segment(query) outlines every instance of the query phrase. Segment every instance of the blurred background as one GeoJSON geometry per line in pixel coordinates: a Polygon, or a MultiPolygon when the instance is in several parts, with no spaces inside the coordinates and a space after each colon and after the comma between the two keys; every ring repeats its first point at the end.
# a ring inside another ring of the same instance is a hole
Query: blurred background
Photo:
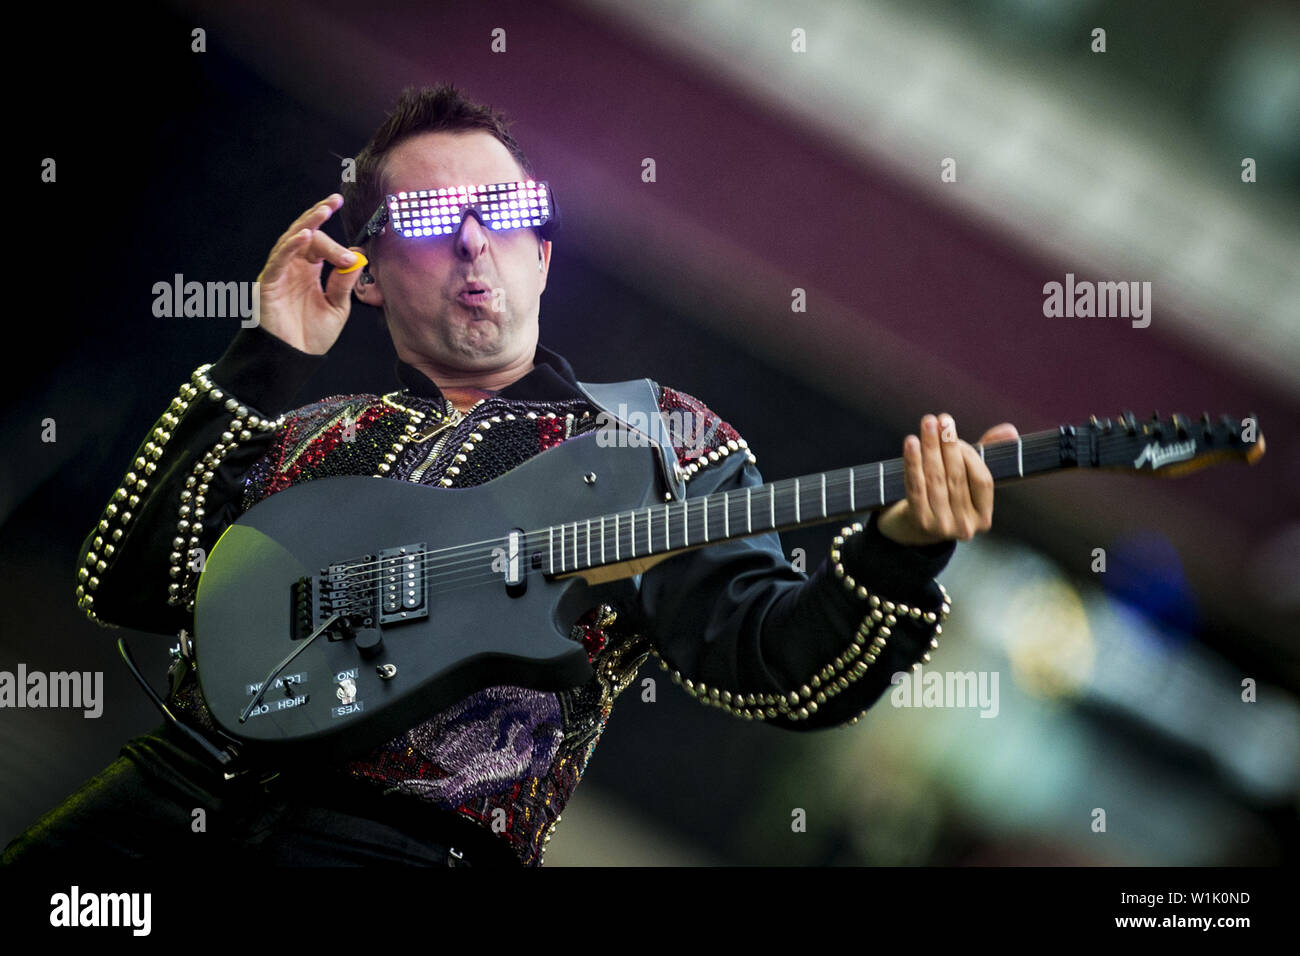
{"type": "MultiPolygon", "coordinates": [[[[141,3],[73,23],[41,4],[25,6],[12,33],[58,59],[11,104],[25,213],[0,467],[0,669],[104,671],[106,710],[98,721],[69,710],[0,710],[0,846],[113,759],[125,738],[155,726],[158,717],[116,658],[115,634],[88,623],[73,604],[76,553],[144,434],[194,368],[221,355],[239,320],[153,317],[154,282],[253,280],[276,237],[301,210],[330,192],[403,86],[451,81],[515,119],[514,132],[565,213],[542,306],[542,338],[590,381],[649,376],[700,397],[744,434],[768,480],[892,457],[925,412],[951,411],[967,440],[1005,419],[1027,432],[1121,412],[1259,415],[1269,452],[1255,468],[1236,463],[1168,482],[1109,472],[1056,476],[999,489],[994,533],[962,546],[943,577],[955,607],[931,669],[999,675],[997,717],[969,708],[899,708],[886,698],[855,727],[794,735],[701,707],[654,668],[656,702],[627,691],[549,847],[546,864],[1274,864],[1297,859],[1300,758],[1300,22],[1295,5],[1266,2],[857,0],[405,3],[141,3]],[[1044,285],[1065,278],[1152,283],[1151,322],[1043,316],[1044,285]],[[44,158],[57,160],[57,183],[39,181],[44,158]],[[57,421],[57,442],[41,441],[43,419],[57,421]],[[792,831],[794,809],[806,811],[807,832],[792,831]]],[[[375,313],[355,305],[352,322],[302,398],[394,388],[392,347],[375,313]]],[[[160,687],[169,638],[138,634],[131,644],[160,687]]],[[[783,536],[818,564],[833,528],[783,536]]]]}

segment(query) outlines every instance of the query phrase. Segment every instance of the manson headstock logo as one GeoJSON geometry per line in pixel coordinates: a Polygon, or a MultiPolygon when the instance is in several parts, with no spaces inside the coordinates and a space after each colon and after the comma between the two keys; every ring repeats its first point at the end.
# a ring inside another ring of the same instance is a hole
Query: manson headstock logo
{"type": "Polygon", "coordinates": [[[1184,442],[1172,444],[1164,448],[1157,442],[1149,443],[1134,461],[1134,469],[1140,469],[1144,463],[1149,462],[1153,471],[1167,464],[1188,459],[1195,455],[1196,443],[1193,439],[1184,442]]]}

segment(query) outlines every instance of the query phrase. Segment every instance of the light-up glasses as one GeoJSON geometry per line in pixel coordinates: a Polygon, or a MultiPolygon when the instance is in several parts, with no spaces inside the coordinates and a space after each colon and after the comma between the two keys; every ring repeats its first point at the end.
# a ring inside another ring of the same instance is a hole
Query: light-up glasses
{"type": "Polygon", "coordinates": [[[467,214],[474,214],[485,227],[498,230],[538,227],[543,239],[549,239],[558,221],[554,198],[548,183],[529,180],[472,186],[464,186],[402,192],[388,195],[351,244],[358,247],[390,225],[399,236],[412,239],[448,235],[457,232],[467,214]]]}

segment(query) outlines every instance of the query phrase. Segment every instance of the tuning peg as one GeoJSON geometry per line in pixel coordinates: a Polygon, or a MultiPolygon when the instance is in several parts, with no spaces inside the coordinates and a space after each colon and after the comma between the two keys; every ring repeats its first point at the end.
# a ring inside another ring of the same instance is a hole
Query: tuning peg
{"type": "Polygon", "coordinates": [[[1158,411],[1153,411],[1152,422],[1160,422],[1160,415],[1158,411]]]}
{"type": "Polygon", "coordinates": [[[1177,439],[1184,439],[1188,437],[1188,429],[1186,419],[1176,413],[1171,416],[1171,423],[1175,430],[1177,439]]]}
{"type": "Polygon", "coordinates": [[[1138,430],[1138,425],[1133,411],[1125,411],[1121,413],[1120,420],[1126,432],[1130,435],[1135,435],[1138,430]]]}

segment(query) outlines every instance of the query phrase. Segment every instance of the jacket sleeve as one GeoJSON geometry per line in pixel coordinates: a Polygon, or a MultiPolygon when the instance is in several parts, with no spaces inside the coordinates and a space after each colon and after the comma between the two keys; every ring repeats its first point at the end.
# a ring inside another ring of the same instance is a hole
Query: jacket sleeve
{"type": "Polygon", "coordinates": [[[240,331],[216,365],[199,367],[150,430],[79,554],[76,593],[79,607],[96,623],[167,634],[192,626],[193,597],[202,561],[223,529],[241,514],[245,475],[273,443],[283,413],[324,357],[301,352],[256,325],[240,331]]]}
{"type": "MultiPolygon", "coordinates": [[[[921,548],[904,547],[881,535],[873,515],[840,531],[825,559],[810,576],[793,569],[775,532],[696,549],[659,563],[643,574],[640,587],[641,625],[664,669],[696,699],[746,719],[765,720],[790,730],[809,730],[854,723],[891,685],[891,676],[930,658],[949,608],[946,592],[933,578],[945,567],[954,550],[954,542],[921,548]]],[[[731,439],[688,465],[687,498],[757,486],[763,480],[743,439],[731,439]]]]}

